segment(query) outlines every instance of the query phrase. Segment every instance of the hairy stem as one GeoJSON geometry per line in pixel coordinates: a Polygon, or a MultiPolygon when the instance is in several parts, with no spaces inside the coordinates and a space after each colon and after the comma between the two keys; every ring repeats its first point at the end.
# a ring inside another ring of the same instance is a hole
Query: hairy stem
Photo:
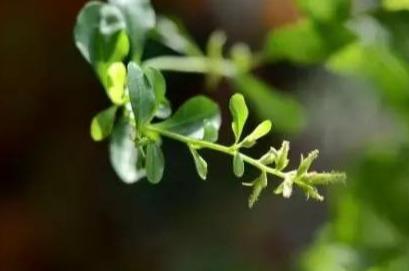
{"type": "MultiPolygon", "coordinates": [[[[199,146],[200,148],[204,148],[209,149],[223,153],[232,156],[236,155],[237,153],[235,146],[229,147],[224,146],[219,144],[210,142],[208,141],[200,140],[174,133],[170,131],[161,129],[157,127],[151,125],[146,127],[150,131],[155,132],[165,137],[188,144],[199,146]]],[[[244,154],[240,153],[244,161],[249,164],[260,170],[260,171],[269,173],[283,179],[285,178],[286,174],[276,169],[267,166],[263,164],[258,160],[244,154]]]]}

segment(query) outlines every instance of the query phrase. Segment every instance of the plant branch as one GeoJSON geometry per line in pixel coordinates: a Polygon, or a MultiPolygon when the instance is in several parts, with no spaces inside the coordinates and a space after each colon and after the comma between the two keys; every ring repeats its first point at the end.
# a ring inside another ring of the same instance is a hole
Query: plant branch
{"type": "MultiPolygon", "coordinates": [[[[235,145],[228,147],[215,143],[210,142],[208,141],[200,140],[185,136],[155,127],[151,125],[146,127],[149,131],[155,132],[161,135],[172,139],[178,141],[182,142],[189,145],[196,145],[201,147],[199,148],[205,148],[220,152],[232,156],[236,155],[238,153],[235,145]]],[[[242,153],[240,153],[244,161],[249,164],[262,171],[283,179],[286,177],[286,173],[283,172],[265,165],[258,160],[251,157],[242,153]]]]}

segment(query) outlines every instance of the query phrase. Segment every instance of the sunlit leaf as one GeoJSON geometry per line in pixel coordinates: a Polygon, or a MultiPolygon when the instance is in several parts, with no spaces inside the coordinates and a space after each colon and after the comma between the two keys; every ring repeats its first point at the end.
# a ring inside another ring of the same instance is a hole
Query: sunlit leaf
{"type": "Polygon", "coordinates": [[[258,139],[265,136],[266,135],[270,132],[272,126],[271,121],[267,120],[259,124],[254,130],[254,131],[247,136],[246,137],[243,141],[245,146],[253,146],[258,139]]]}
{"type": "Polygon", "coordinates": [[[107,74],[108,74],[108,95],[113,103],[119,105],[123,103],[125,91],[127,71],[125,65],[121,62],[116,62],[109,66],[107,74]]]}
{"type": "Polygon", "coordinates": [[[383,7],[387,10],[394,11],[405,10],[409,10],[409,1],[407,0],[383,0],[382,3],[383,7]]]}
{"type": "Polygon", "coordinates": [[[235,136],[235,142],[237,143],[240,139],[243,129],[248,117],[248,111],[243,95],[239,94],[236,94],[231,97],[229,107],[232,117],[233,121],[232,122],[232,129],[235,136]]]}
{"type": "Polygon", "coordinates": [[[210,122],[218,130],[220,126],[220,111],[218,105],[211,100],[203,96],[197,96],[192,98],[182,105],[175,113],[172,117],[160,123],[154,125],[161,129],[167,130],[183,135],[198,139],[203,139],[204,135],[205,126],[206,122],[210,122]]]}
{"type": "Polygon", "coordinates": [[[117,113],[117,106],[113,106],[99,113],[93,118],[90,131],[91,133],[91,137],[96,141],[100,141],[106,138],[111,134],[114,123],[115,117],[116,111],[117,113]]]}
{"type": "Polygon", "coordinates": [[[132,59],[135,61],[139,61],[142,55],[145,42],[147,34],[150,30],[154,28],[155,24],[155,13],[150,3],[150,0],[109,0],[109,2],[118,7],[124,15],[126,24],[126,29],[130,39],[131,45],[131,49],[132,59]]]}

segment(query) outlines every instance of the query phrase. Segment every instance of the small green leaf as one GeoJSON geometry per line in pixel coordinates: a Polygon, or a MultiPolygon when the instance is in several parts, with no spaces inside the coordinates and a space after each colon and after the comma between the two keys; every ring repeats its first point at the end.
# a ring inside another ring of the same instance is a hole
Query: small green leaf
{"type": "Polygon", "coordinates": [[[276,169],[281,171],[287,167],[289,163],[288,155],[289,151],[289,142],[287,141],[283,141],[281,148],[278,150],[276,159],[275,164],[276,162],[276,169]]]}
{"type": "Polygon", "coordinates": [[[164,16],[160,16],[157,21],[156,29],[154,38],[156,38],[163,44],[176,52],[190,56],[199,56],[203,54],[198,46],[193,42],[192,38],[188,35],[186,30],[182,26],[169,18],[164,16]]]}
{"type": "Polygon", "coordinates": [[[108,74],[108,95],[113,103],[117,105],[121,105],[124,101],[124,98],[127,72],[126,69],[125,65],[121,62],[117,62],[112,64],[109,66],[107,74],[108,74]]]}
{"type": "Polygon", "coordinates": [[[243,140],[243,146],[248,147],[254,145],[257,140],[262,137],[266,135],[270,132],[272,126],[271,121],[267,120],[259,124],[254,131],[243,140]]]}
{"type": "Polygon", "coordinates": [[[253,190],[249,198],[249,208],[252,208],[258,199],[262,191],[267,187],[268,183],[267,176],[266,172],[263,172],[257,179],[252,182],[253,190]]]}
{"type": "Polygon", "coordinates": [[[319,151],[317,150],[313,150],[305,159],[302,155],[301,157],[301,161],[299,167],[297,171],[297,175],[298,177],[303,175],[308,172],[314,160],[316,160],[318,157],[319,151]]]}
{"type": "Polygon", "coordinates": [[[106,138],[111,134],[115,119],[116,111],[117,113],[117,106],[113,106],[97,114],[93,119],[91,123],[91,130],[90,128],[91,137],[96,141],[101,141],[106,138]]]}
{"type": "Polygon", "coordinates": [[[277,155],[278,151],[275,148],[271,147],[270,146],[270,150],[264,155],[259,159],[260,162],[265,165],[269,165],[275,162],[276,160],[277,155]]]}
{"type": "Polygon", "coordinates": [[[158,70],[151,67],[144,68],[144,72],[150,84],[153,88],[155,95],[155,116],[159,118],[164,119],[169,117],[172,111],[171,110],[170,104],[166,97],[166,81],[162,73],[158,70]]]}
{"type": "Polygon", "coordinates": [[[236,94],[231,97],[229,105],[229,108],[233,119],[232,124],[232,129],[235,136],[235,143],[237,143],[240,139],[243,129],[248,117],[248,111],[243,95],[239,94],[236,94]]]}
{"type": "Polygon", "coordinates": [[[110,149],[110,160],[113,168],[121,180],[125,183],[131,184],[136,182],[145,176],[145,171],[142,166],[142,162],[143,160],[140,153],[138,152],[132,139],[134,135],[132,127],[126,122],[123,120],[119,120],[115,125],[111,136],[110,149]]]}
{"type": "Polygon", "coordinates": [[[163,176],[165,160],[164,162],[164,156],[160,146],[155,142],[151,142],[147,145],[146,150],[146,172],[149,183],[156,184],[160,182],[163,176]]]}
{"type": "Polygon", "coordinates": [[[210,122],[211,121],[206,120],[204,124],[204,133],[203,140],[211,142],[216,142],[218,138],[218,127],[215,126],[214,123],[210,122]]]}
{"type": "Polygon", "coordinates": [[[199,154],[196,149],[191,146],[189,146],[189,149],[194,159],[196,169],[198,174],[202,180],[206,180],[207,176],[207,171],[208,171],[207,167],[207,163],[199,154]]]}
{"type": "Polygon", "coordinates": [[[197,96],[190,99],[179,108],[172,117],[159,123],[153,125],[159,128],[197,139],[204,139],[205,125],[208,122],[215,127],[217,131],[220,127],[220,111],[218,105],[211,100],[203,96],[197,96]]]}
{"type": "Polygon", "coordinates": [[[282,194],[284,198],[290,198],[292,194],[293,190],[293,186],[296,176],[296,172],[288,172],[285,176],[284,181],[275,189],[274,193],[278,195],[281,194],[282,194]]]}
{"type": "Polygon", "coordinates": [[[236,153],[234,156],[233,161],[233,170],[235,175],[240,178],[241,177],[243,176],[244,172],[245,166],[242,155],[240,153],[236,153]]]}
{"type": "Polygon", "coordinates": [[[109,0],[109,2],[116,6],[120,9],[124,16],[126,25],[126,29],[129,36],[130,37],[131,47],[132,60],[139,61],[142,55],[147,33],[154,28],[156,22],[156,18],[155,13],[151,5],[149,0],[109,0]]]}
{"type": "Polygon", "coordinates": [[[242,93],[251,107],[257,114],[259,118],[271,120],[274,124],[275,129],[282,132],[295,133],[299,131],[304,125],[304,114],[302,105],[292,97],[281,93],[276,89],[273,88],[265,83],[250,75],[244,74],[234,78],[234,84],[238,91],[242,93]]]}
{"type": "Polygon", "coordinates": [[[134,62],[130,62],[128,65],[128,82],[129,94],[133,112],[134,112],[137,130],[141,129],[143,125],[151,120],[154,114],[155,106],[155,99],[154,92],[150,84],[144,74],[141,68],[134,62]]]}
{"type": "Polygon", "coordinates": [[[346,177],[345,173],[337,172],[310,172],[308,173],[303,176],[302,181],[308,184],[315,185],[326,185],[336,183],[341,183],[345,182],[346,178],[346,177]]]}
{"type": "Polygon", "coordinates": [[[311,198],[318,201],[323,201],[324,199],[324,197],[318,192],[317,188],[314,187],[310,185],[302,183],[299,183],[300,188],[303,190],[307,198],[307,199],[311,198]]]}

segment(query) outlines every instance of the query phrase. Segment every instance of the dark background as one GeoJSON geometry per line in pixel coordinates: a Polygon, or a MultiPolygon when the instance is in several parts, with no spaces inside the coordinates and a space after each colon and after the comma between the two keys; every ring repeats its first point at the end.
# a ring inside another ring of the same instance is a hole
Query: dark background
{"type": "MultiPolygon", "coordinates": [[[[218,154],[208,153],[210,174],[206,184],[197,177],[188,151],[181,145],[171,142],[165,143],[165,154],[167,158],[166,177],[159,186],[150,186],[146,181],[130,186],[121,183],[112,170],[109,162],[106,143],[93,143],[89,135],[89,124],[93,115],[109,104],[91,69],[76,50],[71,36],[77,13],[86,1],[77,0],[65,1],[13,1],[1,0],[0,5],[0,117],[2,125],[0,131],[0,270],[8,271],[39,270],[195,270],[283,270],[293,266],[299,252],[314,239],[314,232],[326,217],[326,204],[306,203],[303,195],[298,194],[290,201],[266,193],[252,211],[247,208],[248,190],[242,187],[230,172],[230,160],[218,154]]],[[[231,41],[245,40],[258,49],[267,30],[294,20],[299,16],[296,8],[288,1],[226,1],[158,0],[153,2],[157,12],[179,16],[202,46],[213,29],[225,29],[231,41]]],[[[170,98],[176,106],[192,95],[205,91],[202,76],[168,74],[170,98]]],[[[311,73],[282,64],[268,67],[257,72],[271,83],[284,88],[311,73]]],[[[292,153],[312,149],[318,141],[311,137],[297,137],[292,153]]],[[[224,109],[232,90],[225,84],[221,84],[219,91],[210,94],[224,109]]],[[[276,135],[262,143],[261,149],[280,142],[282,136],[276,135]]],[[[229,125],[225,123],[221,138],[228,139],[229,125]]],[[[324,165],[332,150],[324,149],[324,165]]]]}

